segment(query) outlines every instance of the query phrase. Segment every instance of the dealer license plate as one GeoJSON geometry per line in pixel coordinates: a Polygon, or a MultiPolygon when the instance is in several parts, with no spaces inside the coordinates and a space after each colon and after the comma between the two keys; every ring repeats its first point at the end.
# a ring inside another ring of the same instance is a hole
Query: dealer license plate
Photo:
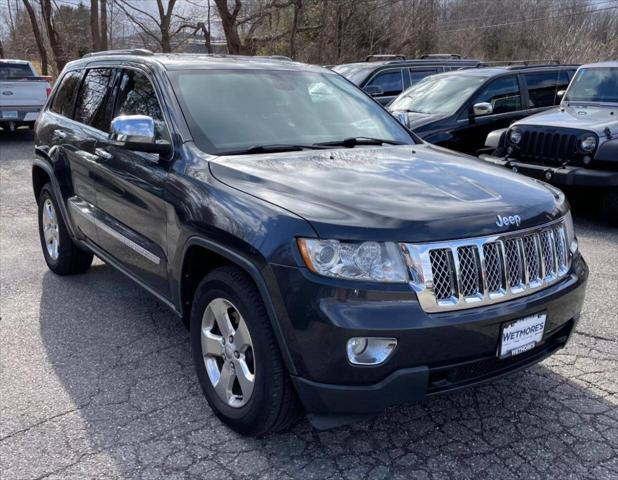
{"type": "Polygon", "coordinates": [[[523,353],[535,347],[542,339],[546,321],[546,313],[540,313],[523,318],[503,325],[501,334],[500,345],[498,351],[498,357],[503,358],[513,356],[523,353]]]}
{"type": "Polygon", "coordinates": [[[18,112],[16,111],[3,111],[2,114],[2,118],[5,119],[17,119],[18,117],[18,112]]]}

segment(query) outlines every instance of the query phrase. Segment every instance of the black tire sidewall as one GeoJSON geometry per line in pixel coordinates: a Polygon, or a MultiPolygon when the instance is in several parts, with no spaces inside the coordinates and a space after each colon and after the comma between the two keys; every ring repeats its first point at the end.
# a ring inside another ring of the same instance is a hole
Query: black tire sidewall
{"type": "Polygon", "coordinates": [[[238,292],[227,282],[221,279],[207,277],[198,288],[192,309],[190,329],[192,352],[198,378],[203,391],[210,405],[218,416],[239,431],[250,431],[259,430],[260,421],[265,417],[264,410],[272,399],[275,391],[280,390],[272,383],[282,380],[268,375],[268,371],[277,370],[275,364],[279,359],[273,357],[272,353],[268,346],[269,340],[263,326],[264,319],[256,317],[264,314],[263,305],[254,305],[253,297],[245,292],[238,292]],[[237,308],[244,319],[252,339],[255,362],[255,383],[252,395],[247,404],[239,408],[232,408],[220,399],[210,381],[203,360],[201,342],[201,323],[204,312],[208,304],[216,298],[223,298],[229,301],[237,308]]]}

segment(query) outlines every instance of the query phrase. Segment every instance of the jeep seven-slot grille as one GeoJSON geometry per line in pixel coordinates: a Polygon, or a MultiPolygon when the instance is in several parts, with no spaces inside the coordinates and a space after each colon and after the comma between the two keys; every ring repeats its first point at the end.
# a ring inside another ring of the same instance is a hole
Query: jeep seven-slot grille
{"type": "Polygon", "coordinates": [[[520,232],[474,239],[437,243],[433,245],[407,245],[408,252],[415,248],[414,256],[409,253],[408,264],[412,267],[423,271],[416,277],[424,279],[415,287],[423,308],[427,311],[468,308],[482,304],[489,304],[526,294],[555,282],[568,271],[568,253],[564,220],[548,225],[520,232]],[[420,260],[415,263],[412,257],[420,260]]]}
{"type": "Polygon", "coordinates": [[[524,131],[521,141],[517,148],[517,156],[524,160],[529,160],[541,163],[561,163],[575,158],[577,150],[577,135],[563,132],[547,132],[533,130],[535,131],[524,131]]]}

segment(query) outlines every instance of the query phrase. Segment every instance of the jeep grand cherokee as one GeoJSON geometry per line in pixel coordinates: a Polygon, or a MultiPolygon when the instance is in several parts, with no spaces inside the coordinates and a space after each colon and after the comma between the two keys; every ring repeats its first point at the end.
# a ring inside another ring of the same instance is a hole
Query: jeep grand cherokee
{"type": "Polygon", "coordinates": [[[61,276],[86,272],[96,254],[150,292],[188,323],[197,377],[211,408],[226,423],[241,433],[258,435],[287,426],[303,406],[314,426],[327,427],[395,405],[482,382],[538,362],[565,345],[580,315],[588,269],[578,251],[567,201],[561,192],[550,186],[422,142],[355,86],[327,69],[277,59],[198,55],[172,55],[119,51],[101,53],[68,63],[37,125],[33,176],[43,254],[50,269],[61,276]]]}

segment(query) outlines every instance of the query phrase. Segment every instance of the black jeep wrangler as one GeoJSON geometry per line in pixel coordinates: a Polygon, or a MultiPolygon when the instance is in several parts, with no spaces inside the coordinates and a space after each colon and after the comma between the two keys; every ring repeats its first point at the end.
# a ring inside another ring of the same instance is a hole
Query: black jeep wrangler
{"type": "Polygon", "coordinates": [[[303,406],[315,426],[328,427],[402,403],[486,381],[538,362],[565,345],[580,315],[588,269],[579,252],[567,201],[558,189],[422,142],[364,93],[330,70],[277,59],[224,56],[174,55],[119,51],[98,53],[68,64],[37,124],[33,176],[43,254],[50,269],[61,276],[86,272],[95,254],[142,286],[188,322],[197,377],[210,405],[222,420],[239,432],[258,435],[287,426],[303,406]]]}

